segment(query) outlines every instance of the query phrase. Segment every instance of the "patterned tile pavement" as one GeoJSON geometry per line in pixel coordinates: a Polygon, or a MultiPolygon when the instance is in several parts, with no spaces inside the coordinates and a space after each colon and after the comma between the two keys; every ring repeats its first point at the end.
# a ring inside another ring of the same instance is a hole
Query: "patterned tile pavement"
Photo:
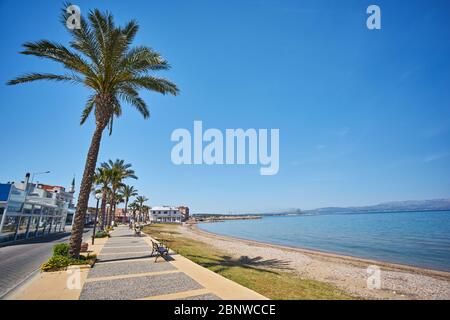
{"type": "Polygon", "coordinates": [[[80,294],[80,300],[136,299],[149,298],[153,296],[176,295],[180,293],[183,299],[205,300],[210,299],[221,299],[215,295],[207,293],[199,296],[195,290],[204,289],[202,285],[178,269],[169,262],[159,259],[155,263],[151,246],[141,237],[136,237],[128,227],[122,226],[115,229],[100,253],[98,261],[90,271],[80,294]],[[190,298],[189,294],[190,290],[194,290],[190,298]]]}

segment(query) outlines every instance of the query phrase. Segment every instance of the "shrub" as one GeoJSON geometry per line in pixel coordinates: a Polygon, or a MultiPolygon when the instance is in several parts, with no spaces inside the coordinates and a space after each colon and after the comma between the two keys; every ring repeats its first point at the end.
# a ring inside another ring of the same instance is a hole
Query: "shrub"
{"type": "Polygon", "coordinates": [[[95,238],[100,238],[109,237],[109,235],[107,231],[97,231],[95,235],[95,238]]]}
{"type": "Polygon", "coordinates": [[[45,272],[51,271],[55,271],[60,270],[67,267],[70,263],[71,258],[63,256],[55,255],[54,255],[45,263],[41,266],[41,270],[45,272]]]}
{"type": "Polygon", "coordinates": [[[56,244],[53,248],[53,256],[59,256],[68,257],[69,255],[69,244],[65,243],[59,243],[61,244],[56,244]]]}
{"type": "Polygon", "coordinates": [[[96,255],[80,256],[76,259],[67,256],[53,255],[46,263],[42,264],[41,269],[44,272],[49,272],[54,271],[65,270],[68,266],[73,265],[82,265],[89,264],[92,266],[96,259],[96,255]]]}
{"type": "Polygon", "coordinates": [[[45,263],[41,265],[41,271],[46,272],[64,270],[70,265],[79,265],[88,264],[93,265],[96,259],[96,255],[91,255],[85,256],[81,255],[76,259],[69,257],[69,244],[65,243],[56,244],[53,248],[53,256],[45,263]]]}

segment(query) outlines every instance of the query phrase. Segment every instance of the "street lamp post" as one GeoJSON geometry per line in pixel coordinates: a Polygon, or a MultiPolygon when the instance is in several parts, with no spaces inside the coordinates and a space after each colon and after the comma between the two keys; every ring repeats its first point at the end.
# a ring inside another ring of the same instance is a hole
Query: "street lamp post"
{"type": "Polygon", "coordinates": [[[44,171],[42,172],[36,172],[32,174],[31,184],[33,183],[34,179],[35,176],[43,174],[48,174],[51,172],[49,171],[44,171]]]}
{"type": "MultiPolygon", "coordinates": [[[[34,177],[38,175],[45,174],[47,174],[51,172],[49,171],[45,171],[41,172],[34,172],[32,175],[32,176],[31,180],[29,184],[32,186],[33,185],[34,177]]],[[[30,192],[30,188],[28,188],[28,184],[27,181],[24,189],[25,193],[25,202],[26,200],[26,199],[29,195],[30,192]]],[[[28,178],[29,177],[29,173],[27,173],[28,178]]]]}
{"type": "Polygon", "coordinates": [[[99,202],[102,196],[100,193],[97,193],[95,196],[96,200],[97,199],[95,215],[94,224],[92,239],[92,245],[94,245],[96,230],[98,216],[99,202]]]}
{"type": "MultiPolygon", "coordinates": [[[[51,173],[49,172],[51,171],[43,171],[41,172],[34,172],[32,175],[32,177],[30,183],[30,188],[28,188],[28,182],[25,186],[25,202],[30,193],[31,188],[33,185],[34,177],[38,175],[47,174],[51,173]]],[[[22,212],[23,214],[23,209],[22,212]]]]}

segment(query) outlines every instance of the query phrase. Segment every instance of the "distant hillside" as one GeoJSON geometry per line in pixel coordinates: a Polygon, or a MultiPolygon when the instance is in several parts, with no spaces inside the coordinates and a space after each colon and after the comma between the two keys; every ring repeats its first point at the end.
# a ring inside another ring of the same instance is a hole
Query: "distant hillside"
{"type": "Polygon", "coordinates": [[[437,211],[450,210],[450,199],[435,199],[433,200],[418,200],[400,201],[388,202],[375,205],[368,206],[352,207],[330,207],[315,209],[302,212],[307,213],[350,213],[373,212],[382,212],[405,211],[437,211]]]}
{"type": "Polygon", "coordinates": [[[192,213],[198,217],[205,216],[236,216],[234,215],[249,216],[296,215],[307,214],[334,213],[349,213],[390,212],[427,211],[450,211],[450,198],[446,199],[420,200],[399,201],[387,202],[375,205],[366,206],[344,207],[327,207],[309,210],[303,210],[294,208],[271,210],[272,211],[264,210],[252,213],[246,212],[238,213],[240,212],[218,213],[192,213]]]}

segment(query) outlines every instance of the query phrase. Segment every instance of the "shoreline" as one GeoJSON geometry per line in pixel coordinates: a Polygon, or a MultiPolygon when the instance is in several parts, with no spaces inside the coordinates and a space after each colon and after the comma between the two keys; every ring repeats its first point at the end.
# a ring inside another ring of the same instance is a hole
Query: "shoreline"
{"type": "Polygon", "coordinates": [[[202,230],[195,224],[186,224],[178,228],[182,235],[207,244],[224,251],[237,258],[244,257],[281,261],[289,265],[291,272],[305,279],[315,280],[334,285],[349,294],[361,299],[441,299],[450,300],[450,272],[436,270],[361,258],[313,250],[267,243],[258,241],[220,235],[202,230]],[[369,289],[367,283],[369,275],[366,268],[372,265],[380,266],[381,289],[369,289]]]}
{"type": "Polygon", "coordinates": [[[282,250],[299,252],[301,253],[322,256],[328,258],[341,260],[343,262],[362,264],[366,265],[369,264],[396,270],[402,270],[437,277],[450,281],[450,272],[405,264],[396,263],[380,260],[364,258],[342,254],[323,251],[316,249],[311,249],[293,246],[277,244],[255,240],[251,240],[243,238],[222,235],[207,231],[200,228],[195,224],[187,226],[194,232],[223,240],[231,240],[238,241],[262,247],[270,247],[282,250]]]}

